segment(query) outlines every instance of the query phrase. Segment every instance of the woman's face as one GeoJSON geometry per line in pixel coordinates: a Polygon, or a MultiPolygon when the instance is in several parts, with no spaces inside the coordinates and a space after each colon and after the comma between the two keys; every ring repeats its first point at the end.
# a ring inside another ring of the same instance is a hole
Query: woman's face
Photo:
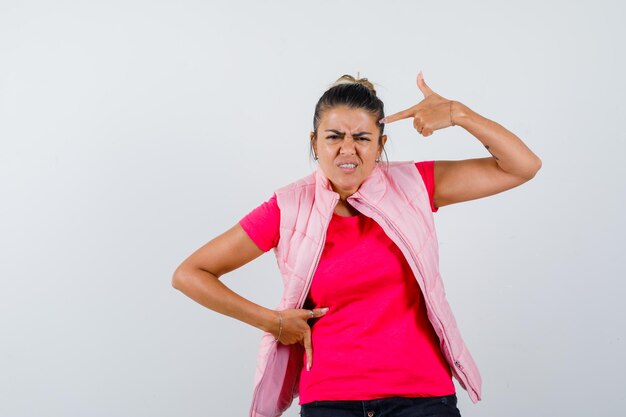
{"type": "MultiPolygon", "coordinates": [[[[326,111],[322,114],[317,133],[317,139],[311,131],[313,148],[317,156],[320,167],[330,182],[334,190],[344,199],[356,192],[375,167],[377,159],[382,151],[382,147],[379,143],[379,130],[376,123],[375,116],[365,110],[339,106],[326,111]]],[[[386,143],[387,138],[384,134],[381,139],[382,146],[386,143]]]]}

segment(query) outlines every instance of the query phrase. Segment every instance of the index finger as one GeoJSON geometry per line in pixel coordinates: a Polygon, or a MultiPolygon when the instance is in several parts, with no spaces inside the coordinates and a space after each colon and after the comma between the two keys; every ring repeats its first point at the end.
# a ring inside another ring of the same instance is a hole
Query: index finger
{"type": "Polygon", "coordinates": [[[305,310],[309,313],[309,317],[306,318],[307,320],[313,318],[318,318],[323,316],[329,309],[328,307],[323,307],[325,308],[320,308],[309,310],[305,310]]]}
{"type": "Polygon", "coordinates": [[[389,116],[387,116],[380,120],[379,123],[383,123],[387,124],[399,120],[408,118],[413,116],[414,114],[414,107],[410,107],[410,108],[404,110],[396,113],[389,116]]]}

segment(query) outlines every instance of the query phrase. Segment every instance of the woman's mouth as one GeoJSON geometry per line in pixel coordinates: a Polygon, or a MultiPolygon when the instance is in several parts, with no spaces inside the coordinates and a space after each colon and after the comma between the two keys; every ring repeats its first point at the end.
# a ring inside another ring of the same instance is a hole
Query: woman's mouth
{"type": "Polygon", "coordinates": [[[351,163],[342,163],[344,164],[339,164],[338,167],[343,171],[347,173],[350,173],[355,171],[357,166],[357,164],[351,163]]]}

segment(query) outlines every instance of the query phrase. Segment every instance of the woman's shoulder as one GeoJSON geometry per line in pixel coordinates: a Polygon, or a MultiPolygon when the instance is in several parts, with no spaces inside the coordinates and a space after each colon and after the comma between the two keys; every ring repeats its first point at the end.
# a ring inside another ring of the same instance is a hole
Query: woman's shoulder
{"type": "Polygon", "coordinates": [[[280,195],[296,191],[301,188],[314,187],[315,183],[315,171],[305,176],[280,187],[273,193],[276,195],[280,195]]]}
{"type": "Polygon", "coordinates": [[[260,249],[266,252],[277,245],[279,237],[280,210],[277,203],[275,193],[269,199],[252,210],[246,215],[240,219],[239,223],[244,230],[260,249]]]}
{"type": "Polygon", "coordinates": [[[394,175],[407,174],[412,178],[417,173],[421,174],[422,180],[433,176],[434,170],[434,160],[422,160],[418,161],[410,160],[408,161],[389,161],[387,173],[393,177],[394,175]]]}

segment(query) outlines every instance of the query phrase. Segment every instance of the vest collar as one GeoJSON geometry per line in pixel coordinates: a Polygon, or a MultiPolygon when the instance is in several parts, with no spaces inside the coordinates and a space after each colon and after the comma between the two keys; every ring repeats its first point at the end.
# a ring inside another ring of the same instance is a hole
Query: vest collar
{"type": "MultiPolygon", "coordinates": [[[[348,201],[361,198],[373,205],[377,204],[385,194],[387,186],[386,176],[384,171],[379,164],[376,164],[370,175],[366,178],[355,193],[348,197],[348,201]]],[[[314,175],[315,179],[315,196],[316,204],[320,204],[326,208],[333,206],[334,200],[340,195],[333,190],[330,182],[319,165],[314,175]]]]}

